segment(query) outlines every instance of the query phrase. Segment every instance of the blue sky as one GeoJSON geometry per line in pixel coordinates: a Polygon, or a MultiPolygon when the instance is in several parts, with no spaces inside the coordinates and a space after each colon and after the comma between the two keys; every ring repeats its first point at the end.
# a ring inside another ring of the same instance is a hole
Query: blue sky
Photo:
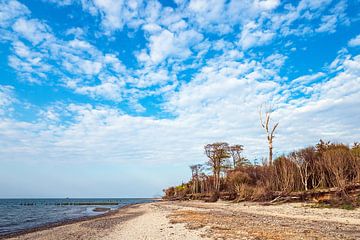
{"type": "Polygon", "coordinates": [[[233,1],[211,0],[135,1],[105,0],[0,0],[0,197],[150,197],[161,194],[162,188],[186,180],[190,177],[189,164],[204,163],[203,145],[216,141],[227,141],[232,144],[244,144],[244,155],[252,160],[266,157],[266,139],[259,122],[259,106],[270,102],[274,109],[273,119],[280,122],[274,145],[276,156],[315,143],[320,139],[349,143],[359,141],[360,131],[360,2],[356,0],[342,1],[319,0],[283,1],[275,0],[233,1]]]}

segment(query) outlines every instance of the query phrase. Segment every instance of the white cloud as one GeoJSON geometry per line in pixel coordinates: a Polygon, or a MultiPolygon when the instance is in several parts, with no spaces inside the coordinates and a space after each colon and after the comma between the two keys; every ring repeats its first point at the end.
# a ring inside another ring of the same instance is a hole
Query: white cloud
{"type": "Polygon", "coordinates": [[[140,18],[140,10],[144,8],[143,4],[141,0],[131,1],[105,0],[92,0],[90,1],[81,1],[83,9],[91,13],[91,14],[100,16],[102,25],[106,31],[110,32],[123,29],[122,28],[126,25],[132,28],[136,28],[140,26],[143,22],[140,18]]]}
{"type": "Polygon", "coordinates": [[[244,26],[242,30],[240,35],[239,44],[242,48],[246,50],[247,49],[256,46],[260,46],[270,42],[274,37],[275,33],[270,30],[265,30],[261,29],[261,26],[254,22],[250,22],[245,25],[244,26]]]}
{"type": "Polygon", "coordinates": [[[198,26],[200,28],[206,31],[215,32],[221,35],[237,30],[233,26],[244,25],[248,22],[256,20],[260,15],[270,13],[279,6],[280,2],[279,0],[253,1],[236,1],[236,0],[225,2],[227,1],[213,1],[193,0],[188,3],[187,8],[190,12],[191,21],[194,21],[198,26]]]}
{"type": "Polygon", "coordinates": [[[265,66],[271,67],[275,69],[281,68],[284,64],[287,58],[288,57],[278,53],[274,53],[264,59],[263,63],[267,65],[265,66]]]}
{"type": "Polygon", "coordinates": [[[118,82],[116,78],[112,79],[110,78],[105,81],[101,84],[93,86],[77,86],[74,88],[75,92],[86,95],[89,95],[95,98],[98,98],[98,96],[103,96],[103,98],[112,100],[121,101],[122,99],[122,91],[121,86],[118,82]]]}
{"type": "Polygon", "coordinates": [[[293,80],[292,81],[291,83],[294,84],[300,84],[302,85],[307,84],[319,79],[320,78],[325,76],[325,74],[321,72],[318,73],[317,73],[310,75],[304,75],[293,80]]]}
{"type": "Polygon", "coordinates": [[[4,85],[0,85],[0,116],[1,116],[10,112],[8,111],[12,111],[11,106],[11,104],[15,102],[16,101],[14,95],[13,91],[13,87],[4,85]]]}
{"type": "Polygon", "coordinates": [[[191,0],[189,3],[188,7],[190,11],[194,12],[197,16],[198,23],[199,22],[210,22],[214,21],[216,22],[223,17],[220,15],[222,15],[224,11],[225,5],[225,1],[223,0],[213,0],[209,1],[203,0],[191,0]]]}
{"type": "MultiPolygon", "coordinates": [[[[258,108],[262,103],[272,100],[277,109],[273,114],[274,119],[280,121],[279,130],[275,143],[276,155],[291,149],[314,143],[321,138],[337,141],[352,142],[360,133],[357,121],[360,113],[357,109],[360,90],[357,83],[360,79],[360,56],[351,57],[344,61],[342,70],[336,73],[335,77],[311,85],[313,89],[310,97],[292,99],[291,93],[287,93],[291,86],[280,84],[263,74],[274,75],[274,70],[264,68],[262,63],[245,61],[239,64],[225,54],[216,60],[209,62],[195,78],[192,82],[182,86],[179,92],[169,96],[166,109],[178,116],[172,119],[156,119],[149,117],[135,117],[127,115],[109,107],[99,106],[70,104],[60,107],[51,108],[42,114],[47,118],[34,123],[28,123],[11,120],[1,121],[0,128],[6,139],[5,144],[0,151],[1,155],[10,159],[19,158],[23,159],[25,152],[27,160],[46,161],[56,160],[97,162],[99,161],[143,163],[159,162],[164,163],[175,163],[181,161],[184,165],[194,162],[202,162],[204,158],[202,148],[204,144],[215,141],[227,141],[245,145],[247,156],[251,158],[266,156],[266,139],[259,125],[258,108]],[[62,123],[57,118],[70,115],[73,120],[62,123]],[[257,75],[262,77],[252,78],[257,75]]],[[[306,83],[323,75],[320,73],[313,76],[304,76],[296,80],[297,83],[306,83]]]]}
{"type": "Polygon", "coordinates": [[[20,18],[14,23],[13,27],[14,31],[18,33],[23,37],[30,41],[34,44],[38,44],[43,41],[47,40],[51,40],[52,36],[49,32],[49,31],[48,27],[44,24],[37,20],[28,20],[24,18],[20,18]]]}
{"type": "Polygon", "coordinates": [[[10,66],[17,71],[17,73],[21,78],[24,81],[35,83],[41,83],[41,79],[46,78],[45,72],[49,72],[52,67],[43,61],[44,55],[43,53],[31,49],[21,41],[16,41],[12,43],[13,51],[13,55],[10,55],[8,59],[10,66]]]}
{"type": "Polygon", "coordinates": [[[142,61],[151,60],[151,62],[157,64],[165,60],[169,57],[180,58],[180,59],[188,57],[192,54],[191,47],[198,43],[202,41],[203,37],[202,35],[194,30],[188,30],[179,32],[181,33],[176,34],[165,29],[160,32],[159,34],[151,35],[149,39],[149,48],[150,50],[149,55],[149,59],[143,51],[138,57],[138,60],[142,61]]]}
{"type": "Polygon", "coordinates": [[[348,46],[353,47],[355,47],[360,46],[360,34],[358,35],[354,38],[353,37],[350,41],[349,39],[348,46]]]}
{"type": "Polygon", "coordinates": [[[15,18],[20,17],[26,15],[30,13],[29,9],[24,5],[15,0],[11,0],[6,2],[0,2],[0,26],[2,27],[6,27],[10,26],[13,22],[15,18]]]}
{"type": "Polygon", "coordinates": [[[147,32],[152,34],[160,32],[162,29],[159,25],[152,23],[148,23],[150,24],[146,24],[143,26],[143,30],[145,30],[147,32]]]}
{"type": "Polygon", "coordinates": [[[75,3],[76,0],[42,0],[45,2],[49,2],[55,4],[57,4],[59,6],[67,6],[72,4],[75,3]]]}
{"type": "Polygon", "coordinates": [[[98,75],[100,72],[102,67],[102,63],[95,60],[95,61],[84,59],[80,57],[74,55],[68,54],[64,54],[65,60],[64,58],[63,64],[64,68],[69,72],[73,74],[81,74],[93,76],[94,75],[98,75]]]}
{"type": "MultiPolygon", "coordinates": [[[[45,23],[37,19],[31,19],[29,11],[24,15],[13,15],[12,24],[7,26],[15,32],[9,40],[12,44],[13,53],[8,57],[10,66],[15,69],[19,78],[23,81],[39,84],[46,84],[67,87],[77,93],[87,95],[96,99],[106,99],[118,102],[127,101],[136,109],[143,109],[138,102],[139,99],[150,95],[163,94],[166,89],[172,90],[177,78],[170,75],[163,65],[159,67],[153,66],[147,66],[137,69],[127,69],[119,59],[116,54],[104,53],[92,44],[85,40],[80,38],[84,33],[78,28],[69,29],[66,33],[75,35],[73,40],[65,40],[57,37],[52,33],[52,29],[45,23]],[[152,89],[146,91],[147,87],[152,89]]],[[[178,59],[190,56],[192,52],[191,47],[202,39],[202,35],[193,30],[185,30],[186,25],[176,17],[167,23],[175,32],[166,46],[161,44],[161,32],[154,31],[153,26],[157,26],[161,30],[160,26],[155,24],[151,27],[146,28],[155,40],[152,44],[153,49],[149,52],[143,51],[137,58],[152,65],[152,60],[158,63],[168,58],[178,59]]],[[[127,3],[126,8],[136,8],[137,4],[127,3]]],[[[159,5],[147,5],[155,7],[159,5]]],[[[107,4],[107,1],[100,4],[107,4]]],[[[165,33],[170,33],[167,29],[165,33]]]]}
{"type": "Polygon", "coordinates": [[[176,49],[174,37],[174,34],[167,30],[164,30],[158,35],[150,37],[150,58],[153,62],[157,63],[165,59],[167,56],[173,54],[171,53],[176,53],[176,49]]]}
{"type": "Polygon", "coordinates": [[[53,35],[51,28],[40,20],[28,18],[29,12],[24,15],[15,14],[12,21],[14,25],[10,26],[16,34],[9,39],[12,44],[12,53],[8,58],[10,66],[15,69],[21,80],[33,83],[65,86],[81,94],[86,94],[96,98],[101,97],[116,101],[121,101],[123,92],[124,80],[124,76],[127,74],[126,69],[118,58],[112,54],[105,54],[98,50],[95,46],[84,40],[75,39],[67,41],[58,38],[53,35]],[[50,78],[53,82],[48,82],[50,78]]]}
{"type": "Polygon", "coordinates": [[[68,28],[70,29],[66,30],[65,34],[68,35],[72,35],[77,39],[78,39],[84,36],[87,33],[84,30],[84,29],[77,27],[71,27],[73,28],[68,28]]]}
{"type": "Polygon", "coordinates": [[[318,32],[327,32],[334,33],[336,29],[337,19],[338,18],[334,15],[325,15],[327,16],[323,16],[321,20],[322,22],[322,24],[315,30],[318,32]]]}
{"type": "Polygon", "coordinates": [[[321,22],[320,26],[315,30],[318,32],[325,32],[334,33],[336,30],[337,25],[341,24],[345,25],[349,25],[349,20],[346,15],[345,11],[347,7],[347,5],[345,1],[340,1],[329,11],[331,15],[326,15],[321,17],[321,22]]]}

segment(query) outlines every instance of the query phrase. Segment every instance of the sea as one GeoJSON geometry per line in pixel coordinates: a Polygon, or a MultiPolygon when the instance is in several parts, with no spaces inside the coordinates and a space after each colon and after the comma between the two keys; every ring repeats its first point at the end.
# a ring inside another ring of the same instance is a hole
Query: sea
{"type": "Polygon", "coordinates": [[[103,214],[109,210],[113,210],[132,204],[151,202],[155,199],[131,198],[80,198],[74,199],[64,198],[62,199],[0,199],[0,238],[2,236],[24,231],[65,221],[103,214]],[[101,210],[98,208],[106,208],[101,210]],[[100,212],[95,210],[100,210],[100,212]]]}

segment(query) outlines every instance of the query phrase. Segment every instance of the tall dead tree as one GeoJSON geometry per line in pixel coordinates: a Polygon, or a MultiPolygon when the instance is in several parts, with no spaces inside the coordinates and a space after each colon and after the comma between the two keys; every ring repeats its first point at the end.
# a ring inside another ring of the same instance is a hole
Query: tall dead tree
{"type": "Polygon", "coordinates": [[[205,151],[205,153],[209,159],[208,163],[212,169],[214,178],[214,188],[215,192],[219,192],[220,188],[221,178],[220,174],[222,169],[224,168],[224,164],[226,160],[230,157],[229,154],[229,147],[228,143],[223,142],[219,142],[219,143],[208,144],[204,147],[205,151]]]}
{"type": "Polygon", "coordinates": [[[272,165],[273,151],[273,140],[275,136],[275,131],[278,126],[279,122],[272,126],[270,126],[271,116],[271,114],[272,110],[270,106],[268,109],[265,109],[265,119],[263,119],[262,107],[260,107],[259,116],[260,114],[260,121],[262,128],[266,131],[269,149],[269,163],[270,167],[272,165]]]}

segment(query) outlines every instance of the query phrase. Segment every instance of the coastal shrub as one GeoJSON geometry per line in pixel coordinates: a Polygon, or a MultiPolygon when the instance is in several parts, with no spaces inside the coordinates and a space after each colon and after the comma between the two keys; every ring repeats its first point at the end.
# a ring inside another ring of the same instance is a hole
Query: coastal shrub
{"type": "Polygon", "coordinates": [[[213,159],[206,165],[192,165],[192,177],[189,182],[181,185],[164,190],[166,198],[172,198],[179,199],[183,198],[192,199],[206,198],[209,201],[217,201],[220,195],[223,199],[234,199],[235,194],[237,201],[246,200],[258,201],[263,200],[270,200],[281,197],[290,196],[288,200],[297,194],[299,200],[307,197],[316,196],[320,197],[321,189],[334,191],[338,193],[335,198],[336,206],[343,204],[357,203],[353,206],[360,206],[359,193],[354,193],[354,189],[360,189],[360,144],[356,143],[351,147],[344,144],[332,143],[320,140],[320,142],[314,146],[307,147],[276,158],[272,164],[267,164],[265,160],[261,165],[248,163],[246,164],[235,164],[237,160],[243,158],[240,154],[243,149],[243,145],[235,145],[232,147],[226,143],[216,143],[206,145],[206,155],[213,159]],[[226,161],[229,156],[235,156],[233,163],[229,165],[226,161]],[[210,174],[206,174],[205,169],[211,170],[210,174]],[[237,153],[234,149],[234,146],[242,146],[237,148],[237,153]],[[203,166],[210,166],[210,169],[203,166]]]}
{"type": "Polygon", "coordinates": [[[359,168],[359,163],[356,159],[352,154],[348,146],[341,144],[333,144],[328,147],[322,154],[323,163],[326,170],[326,175],[328,178],[329,187],[338,187],[342,189],[348,184],[354,182],[354,180],[358,180],[359,168]]]}
{"type": "Polygon", "coordinates": [[[251,186],[245,183],[241,183],[241,184],[236,185],[236,191],[238,196],[237,201],[250,200],[252,200],[254,192],[254,187],[251,186]]]}
{"type": "Polygon", "coordinates": [[[165,198],[169,199],[174,197],[175,193],[175,189],[174,187],[170,187],[168,188],[163,190],[165,194],[164,198],[165,198]]]}
{"type": "Polygon", "coordinates": [[[237,187],[242,184],[247,184],[251,182],[251,179],[249,175],[246,171],[246,169],[240,168],[242,169],[231,170],[227,173],[227,177],[226,182],[227,190],[231,192],[235,192],[237,191],[237,187]]]}
{"type": "Polygon", "coordinates": [[[191,184],[187,183],[188,184],[182,184],[178,186],[175,187],[175,191],[174,196],[176,198],[183,198],[187,195],[185,194],[189,194],[191,192],[190,188],[191,190],[191,184]]]}
{"type": "Polygon", "coordinates": [[[297,189],[297,168],[295,164],[285,156],[282,156],[276,159],[275,160],[273,166],[273,182],[272,190],[279,191],[281,191],[287,193],[291,192],[297,189]]]}

